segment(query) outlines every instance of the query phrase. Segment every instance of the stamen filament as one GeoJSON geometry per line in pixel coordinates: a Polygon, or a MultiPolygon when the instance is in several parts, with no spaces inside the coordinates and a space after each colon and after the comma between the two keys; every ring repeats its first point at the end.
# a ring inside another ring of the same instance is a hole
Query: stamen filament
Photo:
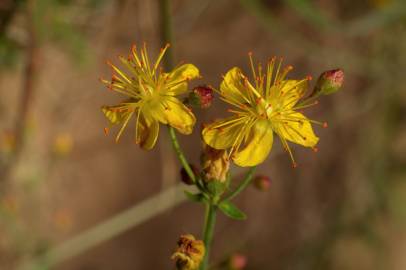
{"type": "Polygon", "coordinates": [[[169,47],[170,45],[168,44],[170,43],[166,44],[164,48],[161,49],[159,56],[158,56],[154,65],[154,69],[153,71],[155,75],[155,70],[157,70],[160,63],[166,51],[169,47]]]}
{"type": "MultiPolygon", "coordinates": [[[[250,63],[252,73],[254,80],[256,80],[256,76],[257,78],[253,62],[252,56],[252,52],[250,52],[248,53],[249,57],[250,63]]],[[[258,87],[258,84],[255,85],[258,87]]]]}
{"type": "Polygon", "coordinates": [[[116,137],[116,141],[117,143],[121,135],[128,123],[131,117],[134,113],[134,111],[132,111],[127,117],[125,121],[119,131],[116,137]]]}
{"type": "Polygon", "coordinates": [[[139,59],[136,47],[136,45],[133,45],[132,49],[132,53],[136,62],[136,63],[140,69],[142,69],[142,65],[140,59],[139,59]]]}

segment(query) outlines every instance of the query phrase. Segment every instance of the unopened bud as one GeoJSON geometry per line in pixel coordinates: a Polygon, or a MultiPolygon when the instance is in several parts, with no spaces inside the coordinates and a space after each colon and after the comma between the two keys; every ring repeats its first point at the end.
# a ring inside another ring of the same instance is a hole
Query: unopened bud
{"type": "Polygon", "coordinates": [[[315,87],[311,96],[329,95],[334,93],[338,91],[342,86],[344,79],[344,73],[342,69],[334,69],[336,70],[331,70],[323,72],[319,77],[315,87]]]}
{"type": "Polygon", "coordinates": [[[208,86],[199,86],[194,88],[190,94],[189,93],[188,101],[191,105],[199,107],[203,109],[210,107],[214,98],[214,94],[212,88],[208,86]]]}
{"type": "MultiPolygon", "coordinates": [[[[180,172],[181,176],[181,181],[187,185],[191,185],[194,184],[192,179],[190,178],[188,173],[187,172],[183,166],[180,172]]],[[[189,164],[189,168],[190,167],[192,171],[195,176],[199,175],[199,171],[197,167],[195,165],[191,164],[189,164]]]]}
{"type": "Polygon", "coordinates": [[[258,175],[254,178],[253,183],[254,185],[258,190],[265,191],[269,190],[270,186],[270,178],[268,176],[262,175],[258,175]]]}
{"type": "Polygon", "coordinates": [[[229,268],[232,270],[242,270],[246,267],[247,263],[247,258],[246,256],[242,254],[236,253],[231,256],[229,260],[229,268]]]}
{"type": "Polygon", "coordinates": [[[203,170],[204,180],[208,182],[214,181],[218,181],[223,183],[226,181],[229,168],[230,164],[228,156],[226,150],[221,150],[215,149],[205,144],[203,155],[202,153],[202,166],[203,170]]]}
{"type": "Polygon", "coordinates": [[[205,253],[205,247],[203,241],[194,239],[196,238],[192,235],[188,234],[189,235],[182,235],[177,243],[177,248],[171,258],[173,260],[175,260],[177,270],[194,270],[198,269],[204,257],[205,253]]]}

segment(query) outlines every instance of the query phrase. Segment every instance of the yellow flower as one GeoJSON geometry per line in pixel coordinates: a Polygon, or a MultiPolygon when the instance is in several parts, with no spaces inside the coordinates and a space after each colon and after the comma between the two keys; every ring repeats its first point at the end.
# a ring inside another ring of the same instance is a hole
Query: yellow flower
{"type": "Polygon", "coordinates": [[[132,47],[132,52],[128,58],[119,57],[120,61],[126,66],[128,72],[126,73],[110,63],[108,63],[112,68],[114,72],[111,82],[106,80],[102,80],[110,89],[128,97],[128,98],[118,105],[112,106],[103,106],[102,111],[112,124],[122,124],[121,128],[116,137],[117,142],[132,116],[136,118],[135,129],[135,142],[143,148],[149,150],[155,145],[159,132],[159,123],[170,125],[183,134],[190,134],[196,121],[194,114],[176,97],[188,91],[188,81],[199,77],[199,71],[193,64],[185,64],[178,67],[168,73],[163,72],[160,63],[169,45],[166,45],[160,52],[154,64],[150,64],[145,44],[139,55],[135,46],[132,47]]]}
{"type": "Polygon", "coordinates": [[[216,121],[205,127],[202,133],[205,142],[212,147],[218,149],[230,149],[230,155],[236,164],[243,167],[250,166],[256,166],[264,161],[272,148],[274,132],[278,135],[284,147],[290,155],[294,166],[296,166],[288,141],[308,147],[314,147],[318,141],[318,137],[314,134],[311,123],[321,123],[309,119],[297,111],[313,105],[318,102],[297,102],[306,94],[309,78],[298,80],[285,80],[286,75],[293,68],[289,66],[281,70],[281,59],[277,65],[274,57],[268,63],[265,71],[260,64],[256,72],[252,58],[251,53],[249,55],[252,72],[255,79],[255,86],[251,84],[239,68],[235,67],[228,71],[221,84],[219,92],[222,100],[237,108],[228,110],[234,115],[228,118],[216,121]]]}

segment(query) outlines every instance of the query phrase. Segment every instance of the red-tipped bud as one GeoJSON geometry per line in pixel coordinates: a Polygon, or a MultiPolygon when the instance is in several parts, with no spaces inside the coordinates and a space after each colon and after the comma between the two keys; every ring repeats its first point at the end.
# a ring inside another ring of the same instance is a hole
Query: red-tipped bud
{"type": "MultiPolygon", "coordinates": [[[[181,176],[181,181],[187,185],[192,185],[194,184],[192,180],[189,176],[185,169],[184,170],[183,166],[180,172],[181,176]]],[[[197,167],[192,164],[189,164],[189,166],[192,170],[195,176],[199,175],[200,172],[199,171],[197,167]]]]}
{"type": "Polygon", "coordinates": [[[257,189],[261,191],[265,191],[269,190],[270,186],[270,178],[268,176],[262,175],[258,175],[254,178],[253,183],[254,185],[257,189]]]}
{"type": "Polygon", "coordinates": [[[189,95],[188,100],[191,105],[199,107],[203,109],[210,107],[213,101],[214,97],[213,89],[209,86],[203,85],[205,86],[201,86],[195,87],[189,95]]]}
{"type": "Polygon", "coordinates": [[[336,70],[331,70],[323,72],[319,77],[315,87],[313,91],[312,96],[328,95],[332,94],[336,92],[342,87],[344,80],[344,73],[342,69],[334,69],[336,70]]]}
{"type": "Polygon", "coordinates": [[[246,256],[242,254],[236,253],[231,256],[229,260],[229,268],[232,270],[244,270],[247,264],[247,258],[246,256]]]}

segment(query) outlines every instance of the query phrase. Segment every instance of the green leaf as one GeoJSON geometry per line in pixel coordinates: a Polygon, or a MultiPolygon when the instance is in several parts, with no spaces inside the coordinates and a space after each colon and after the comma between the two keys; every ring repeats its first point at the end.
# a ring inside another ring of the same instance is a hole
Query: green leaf
{"type": "Polygon", "coordinates": [[[200,193],[194,194],[190,192],[185,190],[184,192],[187,198],[192,201],[195,202],[204,202],[206,199],[203,193],[200,193]]]}
{"type": "Polygon", "coordinates": [[[211,180],[213,181],[208,182],[207,187],[207,191],[208,189],[209,193],[215,196],[218,196],[225,192],[226,186],[226,184],[222,182],[215,180],[211,180]]]}
{"type": "Polygon", "coordinates": [[[219,205],[219,208],[224,214],[233,219],[240,220],[244,220],[247,218],[246,214],[229,201],[225,200],[226,201],[222,201],[219,205]]]}

